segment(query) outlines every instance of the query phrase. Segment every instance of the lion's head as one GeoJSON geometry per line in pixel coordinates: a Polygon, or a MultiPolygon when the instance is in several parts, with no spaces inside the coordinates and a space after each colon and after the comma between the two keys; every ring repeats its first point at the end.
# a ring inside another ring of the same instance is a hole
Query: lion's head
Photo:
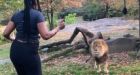
{"type": "Polygon", "coordinates": [[[96,39],[94,40],[93,40],[90,46],[91,47],[91,51],[94,56],[99,57],[103,56],[104,54],[108,52],[108,46],[106,42],[102,39],[96,39]]]}

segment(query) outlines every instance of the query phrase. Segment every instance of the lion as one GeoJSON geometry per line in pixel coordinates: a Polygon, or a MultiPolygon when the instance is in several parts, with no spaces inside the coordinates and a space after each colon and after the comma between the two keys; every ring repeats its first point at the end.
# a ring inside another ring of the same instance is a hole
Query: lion
{"type": "Polygon", "coordinates": [[[92,41],[90,45],[90,49],[91,53],[92,62],[94,62],[93,65],[94,63],[94,68],[98,68],[98,71],[96,72],[101,72],[101,64],[104,64],[104,71],[107,73],[109,73],[108,66],[108,60],[107,62],[108,58],[108,54],[109,48],[107,43],[105,43],[107,42],[102,39],[96,39],[92,41]]]}

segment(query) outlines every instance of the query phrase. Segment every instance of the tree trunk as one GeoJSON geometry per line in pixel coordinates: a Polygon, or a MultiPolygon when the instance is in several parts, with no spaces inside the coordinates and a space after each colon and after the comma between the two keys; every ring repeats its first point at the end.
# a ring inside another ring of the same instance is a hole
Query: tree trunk
{"type": "Polygon", "coordinates": [[[53,14],[53,9],[51,7],[51,20],[50,29],[51,31],[54,27],[53,17],[54,13],[53,14]]]}
{"type": "Polygon", "coordinates": [[[50,26],[51,24],[51,22],[49,14],[49,10],[47,10],[47,17],[49,24],[50,26]]]}
{"type": "MultiPolygon", "coordinates": [[[[51,31],[54,27],[54,23],[53,20],[54,14],[53,7],[51,5],[51,20],[50,29],[51,31]]],[[[52,2],[52,0],[51,0],[51,4],[52,2]]]]}
{"type": "Polygon", "coordinates": [[[140,0],[138,0],[139,4],[139,39],[140,37],[140,0]]]}
{"type": "Polygon", "coordinates": [[[108,17],[108,13],[109,7],[108,2],[106,5],[105,15],[106,19],[108,17]]]}

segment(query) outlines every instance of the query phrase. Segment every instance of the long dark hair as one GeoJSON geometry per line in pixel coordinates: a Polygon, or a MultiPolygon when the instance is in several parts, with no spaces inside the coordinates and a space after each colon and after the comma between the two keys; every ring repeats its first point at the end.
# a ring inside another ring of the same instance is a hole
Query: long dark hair
{"type": "Polygon", "coordinates": [[[23,27],[24,35],[28,37],[30,36],[31,32],[30,18],[30,9],[33,9],[31,8],[36,9],[38,8],[39,11],[41,11],[40,4],[39,5],[39,0],[35,1],[37,0],[24,0],[24,14],[23,21],[24,19],[23,27]],[[38,7],[37,8],[37,6],[38,6],[38,7]]]}

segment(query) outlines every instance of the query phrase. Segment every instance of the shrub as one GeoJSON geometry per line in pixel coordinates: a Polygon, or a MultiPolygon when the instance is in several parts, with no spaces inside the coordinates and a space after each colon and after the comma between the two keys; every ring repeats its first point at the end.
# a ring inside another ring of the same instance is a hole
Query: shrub
{"type": "Polygon", "coordinates": [[[5,27],[1,25],[0,26],[0,44],[4,44],[4,43],[8,42],[3,36],[2,34],[3,30],[5,27]]]}
{"type": "MultiPolygon", "coordinates": [[[[119,1],[116,0],[112,1],[111,0],[109,7],[110,5],[109,14],[108,12],[109,17],[117,17],[124,16],[123,12],[122,11],[124,7],[123,1],[119,1]],[[111,5],[111,3],[112,3],[112,4],[111,5]]],[[[126,17],[128,17],[132,19],[134,18],[138,18],[139,12],[138,13],[139,9],[139,2],[138,1],[140,0],[126,0],[126,7],[128,11],[126,17]]]]}
{"type": "Polygon", "coordinates": [[[83,8],[83,12],[84,10],[83,15],[83,19],[87,21],[88,19],[89,21],[98,19],[106,17],[105,16],[105,7],[104,9],[103,5],[101,5],[98,3],[89,3],[91,4],[86,4],[83,8]]]}
{"type": "Polygon", "coordinates": [[[129,17],[138,19],[139,17],[139,8],[137,7],[130,7],[129,9],[128,7],[128,12],[127,16],[129,17]]]}
{"type": "MultiPolygon", "coordinates": [[[[82,12],[83,10],[83,15],[82,15],[84,20],[87,20],[85,21],[89,20],[89,21],[98,19],[108,17],[119,17],[124,16],[123,12],[122,12],[124,5],[122,1],[112,1],[110,0],[108,12],[106,9],[106,7],[104,3],[102,2],[104,1],[96,0],[89,0],[83,5],[82,12]]],[[[128,9],[128,13],[126,17],[128,16],[129,17],[134,18],[138,18],[139,12],[138,12],[139,10],[138,1],[132,0],[127,0],[126,3],[127,1],[126,5],[127,3],[126,8],[128,9]]]]}
{"type": "Polygon", "coordinates": [[[2,19],[4,20],[0,20],[0,25],[4,25],[8,24],[9,19],[2,19]]]}
{"type": "Polygon", "coordinates": [[[71,24],[76,22],[76,13],[72,13],[74,14],[67,14],[69,15],[65,17],[65,23],[67,24],[71,24]]]}
{"type": "Polygon", "coordinates": [[[0,45],[3,44],[8,43],[6,42],[10,42],[1,35],[3,34],[0,34],[0,45]]]}
{"type": "Polygon", "coordinates": [[[60,18],[64,18],[64,17],[69,15],[67,14],[71,14],[76,13],[76,16],[81,16],[82,14],[82,10],[80,8],[76,8],[70,7],[72,8],[67,8],[63,9],[60,13],[59,11],[58,17],[60,18]]]}
{"type": "Polygon", "coordinates": [[[118,10],[113,8],[109,8],[107,15],[109,17],[119,17],[123,16],[123,14],[121,10],[118,10]]]}
{"type": "Polygon", "coordinates": [[[54,26],[56,27],[58,24],[58,16],[55,14],[53,18],[54,26]]]}

